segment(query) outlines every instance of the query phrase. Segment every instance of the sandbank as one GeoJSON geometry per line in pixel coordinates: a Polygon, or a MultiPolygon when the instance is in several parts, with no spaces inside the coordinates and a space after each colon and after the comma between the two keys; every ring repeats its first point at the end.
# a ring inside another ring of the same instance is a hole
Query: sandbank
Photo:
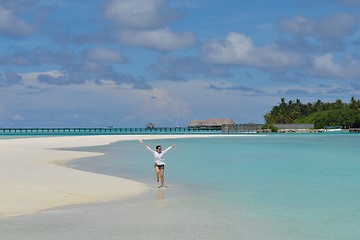
{"type": "Polygon", "coordinates": [[[0,202],[0,218],[5,217],[16,216],[34,213],[47,209],[68,205],[90,203],[114,200],[138,195],[147,191],[146,184],[117,177],[87,172],[66,167],[64,163],[76,159],[104,155],[102,153],[62,150],[59,148],[66,148],[104,145],[119,141],[143,139],[186,138],[193,137],[201,137],[220,136],[218,135],[189,135],[112,135],[90,136],[65,136],[12,139],[0,139],[0,187],[1,191],[0,202]]]}

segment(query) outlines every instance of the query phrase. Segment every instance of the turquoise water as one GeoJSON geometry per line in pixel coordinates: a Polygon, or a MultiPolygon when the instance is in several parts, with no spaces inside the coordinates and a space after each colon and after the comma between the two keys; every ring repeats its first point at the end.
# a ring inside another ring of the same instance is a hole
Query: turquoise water
{"type": "Polygon", "coordinates": [[[246,136],[229,136],[209,138],[149,140],[145,142],[154,148],[158,143],[164,147],[177,143],[176,147],[168,152],[166,156],[165,183],[169,188],[158,190],[153,168],[153,160],[151,154],[136,141],[117,142],[106,146],[76,149],[89,151],[106,152],[104,156],[73,161],[70,166],[75,168],[123,177],[142,182],[148,185],[148,193],[127,200],[54,209],[37,214],[0,220],[0,239],[116,239],[231,239],[254,240],[360,240],[360,134],[285,134],[263,135],[255,134],[246,136]]]}
{"type": "MultiPolygon", "coordinates": [[[[173,224],[184,221],[195,235],[203,236],[207,231],[213,239],[328,239],[360,239],[359,223],[360,219],[360,134],[298,134],[278,135],[256,135],[241,137],[229,137],[146,141],[149,146],[161,145],[165,148],[175,142],[177,147],[167,152],[165,181],[169,186],[165,191],[171,204],[178,211],[171,210],[162,224],[173,230],[173,224]],[[194,230],[191,224],[198,226],[194,230]],[[189,227],[186,221],[192,222],[189,227]],[[170,220],[176,216],[177,220],[170,220]]],[[[144,182],[155,188],[152,156],[135,141],[116,143],[92,150],[108,152],[104,157],[74,162],[73,167],[120,176],[144,182]]]]}

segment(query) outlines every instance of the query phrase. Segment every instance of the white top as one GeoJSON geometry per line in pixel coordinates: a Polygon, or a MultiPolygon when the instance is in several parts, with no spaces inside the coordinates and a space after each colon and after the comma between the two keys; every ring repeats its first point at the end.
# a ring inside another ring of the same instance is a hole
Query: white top
{"type": "Polygon", "coordinates": [[[166,152],[172,148],[174,147],[172,146],[171,146],[164,150],[160,153],[157,152],[150,148],[151,147],[146,146],[146,147],[149,151],[153,153],[155,162],[158,165],[165,165],[164,159],[164,155],[166,152]]]}

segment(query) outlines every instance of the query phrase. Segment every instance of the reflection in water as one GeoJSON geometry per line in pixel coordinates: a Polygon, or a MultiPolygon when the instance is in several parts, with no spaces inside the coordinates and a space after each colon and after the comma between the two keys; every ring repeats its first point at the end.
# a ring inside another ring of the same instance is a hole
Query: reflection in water
{"type": "Polygon", "coordinates": [[[156,195],[156,199],[159,200],[164,200],[166,196],[165,195],[165,188],[161,188],[159,189],[158,190],[156,195]]]}

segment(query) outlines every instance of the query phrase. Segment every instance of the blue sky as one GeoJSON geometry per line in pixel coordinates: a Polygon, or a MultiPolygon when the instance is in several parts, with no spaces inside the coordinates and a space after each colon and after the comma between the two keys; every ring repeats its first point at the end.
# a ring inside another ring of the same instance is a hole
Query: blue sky
{"type": "Polygon", "coordinates": [[[283,97],[287,100],[300,99],[303,103],[314,102],[319,99],[326,102],[338,99],[348,103],[351,97],[360,98],[360,0],[276,0],[272,1],[210,0],[130,0],[0,0],[0,127],[101,127],[111,125],[115,127],[143,127],[150,121],[159,127],[186,126],[191,120],[228,117],[239,123],[264,123],[263,115],[280,102],[283,97]]]}

